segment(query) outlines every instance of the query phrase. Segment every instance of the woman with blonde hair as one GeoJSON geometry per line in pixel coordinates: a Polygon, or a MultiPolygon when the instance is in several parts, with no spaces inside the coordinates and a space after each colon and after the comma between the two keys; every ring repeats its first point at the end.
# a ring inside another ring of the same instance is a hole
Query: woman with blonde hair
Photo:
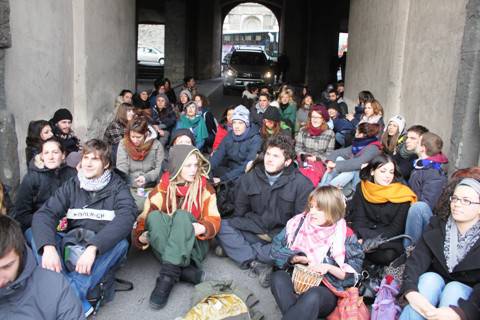
{"type": "Polygon", "coordinates": [[[208,251],[208,240],[214,238],[220,227],[220,216],[217,208],[215,191],[207,180],[210,169],[210,164],[198,149],[190,145],[175,145],[169,150],[168,169],[162,176],[160,182],[148,196],[143,211],[137,220],[137,225],[134,231],[134,244],[144,250],[151,246],[154,253],[161,262],[160,274],[150,298],[150,305],[156,309],[161,309],[166,305],[170,293],[175,283],[179,280],[186,281],[197,284],[203,280],[204,274],[200,267],[208,251]]]}
{"type": "Polygon", "coordinates": [[[279,93],[278,99],[279,109],[281,116],[281,120],[285,122],[288,125],[292,132],[294,132],[296,119],[296,115],[297,107],[295,102],[293,99],[293,93],[289,88],[279,93]]]}
{"type": "Polygon", "coordinates": [[[305,212],[297,215],[290,219],[283,231],[273,239],[272,248],[270,253],[280,271],[276,271],[272,276],[271,291],[283,315],[282,319],[312,319],[325,318],[336,308],[337,297],[323,284],[311,288],[299,295],[295,292],[291,277],[287,270],[298,264],[305,265],[309,270],[321,275],[338,290],[342,291],[347,288],[355,285],[362,269],[364,255],[361,246],[352,230],[348,227],[344,218],[346,205],[344,196],[340,190],[331,186],[317,188],[310,194],[305,212]]]}

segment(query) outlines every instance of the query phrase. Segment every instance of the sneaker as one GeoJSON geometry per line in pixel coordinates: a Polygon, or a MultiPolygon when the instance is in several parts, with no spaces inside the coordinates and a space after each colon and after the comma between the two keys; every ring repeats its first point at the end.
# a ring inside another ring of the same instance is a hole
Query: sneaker
{"type": "Polygon", "coordinates": [[[87,318],[94,312],[94,308],[93,307],[87,300],[83,300],[82,303],[82,307],[85,317],[86,318],[87,318]]]}
{"type": "Polygon", "coordinates": [[[225,257],[227,256],[223,248],[219,245],[217,245],[214,251],[215,255],[219,257],[225,257]]]}
{"type": "Polygon", "coordinates": [[[161,309],[167,304],[169,296],[174,285],[175,281],[171,276],[162,275],[157,278],[155,287],[151,294],[150,299],[150,306],[154,309],[161,309]]]}
{"type": "Polygon", "coordinates": [[[264,288],[266,288],[270,286],[272,271],[273,273],[273,268],[271,265],[267,264],[255,260],[250,263],[250,267],[254,274],[258,275],[259,280],[259,284],[264,288]]]}

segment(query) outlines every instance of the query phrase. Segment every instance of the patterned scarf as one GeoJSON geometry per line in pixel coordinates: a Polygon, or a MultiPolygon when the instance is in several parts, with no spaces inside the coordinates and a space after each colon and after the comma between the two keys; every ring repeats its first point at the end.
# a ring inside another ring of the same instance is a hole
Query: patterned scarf
{"type": "Polygon", "coordinates": [[[135,146],[131,141],[129,137],[129,133],[127,132],[123,140],[125,148],[129,156],[129,157],[135,161],[143,161],[150,151],[153,144],[153,139],[143,143],[139,146],[135,146]]]}
{"type": "Polygon", "coordinates": [[[480,220],[475,224],[463,235],[460,234],[452,216],[449,216],[446,226],[445,232],[446,232],[444,244],[444,254],[449,271],[449,272],[453,272],[453,269],[464,259],[466,255],[478,240],[480,236],[480,220]]]}
{"type": "Polygon", "coordinates": [[[318,265],[324,263],[326,257],[330,249],[330,255],[342,271],[349,273],[357,273],[351,266],[345,263],[345,244],[347,229],[345,220],[343,218],[333,225],[329,226],[321,226],[315,225],[312,221],[311,215],[306,212],[297,215],[288,221],[286,226],[287,244],[290,249],[304,252],[312,264],[318,265]],[[301,227],[302,219],[305,219],[301,227]]]}
{"type": "Polygon", "coordinates": [[[103,174],[100,177],[91,179],[86,178],[84,174],[82,169],[81,168],[77,174],[77,176],[80,182],[80,188],[90,192],[91,191],[99,191],[103,189],[110,182],[111,176],[111,171],[109,170],[105,170],[103,174]]]}

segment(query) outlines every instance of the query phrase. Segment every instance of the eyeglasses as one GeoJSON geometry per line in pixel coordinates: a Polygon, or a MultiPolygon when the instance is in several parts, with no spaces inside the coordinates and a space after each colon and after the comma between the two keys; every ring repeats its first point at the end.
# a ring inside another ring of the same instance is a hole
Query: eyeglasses
{"type": "Polygon", "coordinates": [[[449,198],[450,202],[454,203],[459,202],[463,205],[468,206],[472,204],[480,204],[480,202],[474,202],[464,198],[460,198],[456,196],[450,196],[449,198]]]}

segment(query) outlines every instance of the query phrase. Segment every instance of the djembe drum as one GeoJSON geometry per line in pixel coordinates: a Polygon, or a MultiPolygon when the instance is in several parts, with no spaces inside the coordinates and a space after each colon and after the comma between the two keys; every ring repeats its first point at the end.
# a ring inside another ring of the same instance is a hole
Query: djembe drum
{"type": "Polygon", "coordinates": [[[292,276],[292,280],[294,288],[294,290],[297,294],[301,294],[305,292],[312,287],[319,286],[323,279],[323,275],[313,271],[309,270],[307,266],[299,264],[295,264],[292,276]]]}

